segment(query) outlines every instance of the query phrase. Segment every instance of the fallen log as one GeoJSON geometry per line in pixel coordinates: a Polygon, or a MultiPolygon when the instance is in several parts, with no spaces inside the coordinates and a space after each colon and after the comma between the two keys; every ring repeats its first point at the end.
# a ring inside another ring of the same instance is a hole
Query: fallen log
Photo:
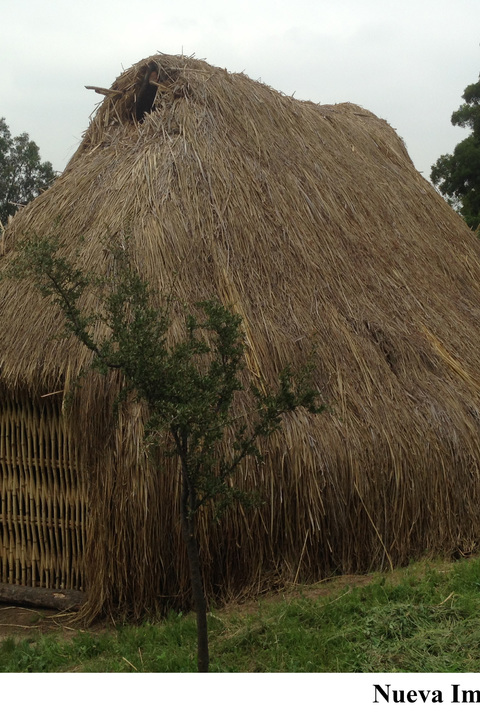
{"type": "Polygon", "coordinates": [[[62,590],[31,587],[10,584],[0,583],[0,603],[5,603],[23,606],[28,606],[49,608],[61,610],[78,610],[86,602],[86,593],[75,590],[62,590]]]}

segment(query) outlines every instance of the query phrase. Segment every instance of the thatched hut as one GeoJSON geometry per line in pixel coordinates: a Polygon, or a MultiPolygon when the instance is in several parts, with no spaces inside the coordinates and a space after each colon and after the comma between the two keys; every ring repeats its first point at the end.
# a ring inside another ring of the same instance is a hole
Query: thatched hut
{"type": "MultiPolygon", "coordinates": [[[[267,442],[264,463],[246,462],[235,481],[263,493],[265,504],[248,514],[238,507],[213,526],[203,517],[199,530],[208,596],[224,599],[286,581],[314,581],[333,573],[361,572],[405,562],[426,552],[471,553],[480,537],[480,367],[480,251],[474,235],[414,167],[401,140],[387,123],[354,104],[322,106],[285,96],[260,83],[189,58],[157,54],[126,70],[105,94],[75,155],[54,185],[17,215],[4,234],[0,270],[14,257],[16,244],[26,233],[57,234],[84,267],[109,275],[114,269],[103,240],[127,232],[135,264],[159,297],[175,284],[175,294],[187,303],[216,296],[244,316],[248,373],[270,384],[286,363],[300,364],[314,339],[320,349],[316,380],[332,412],[313,418],[299,411],[267,442]],[[138,111],[145,77],[156,82],[155,106],[138,111]]],[[[170,458],[153,467],[142,444],[144,412],[137,404],[123,404],[116,419],[112,410],[121,380],[88,373],[67,409],[62,399],[91,356],[75,339],[57,336],[62,323],[58,308],[41,299],[29,282],[2,281],[0,293],[0,582],[87,590],[89,616],[101,611],[143,613],[164,604],[188,604],[189,584],[178,519],[178,469],[170,458]]]]}

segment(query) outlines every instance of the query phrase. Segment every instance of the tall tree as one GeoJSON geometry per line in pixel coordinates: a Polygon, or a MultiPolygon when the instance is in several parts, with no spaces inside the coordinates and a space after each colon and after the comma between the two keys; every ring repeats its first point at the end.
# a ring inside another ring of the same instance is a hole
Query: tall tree
{"type": "Polygon", "coordinates": [[[32,200],[51,184],[55,176],[51,162],[41,162],[39,147],[31,140],[26,132],[16,137],[12,136],[4,118],[0,118],[0,222],[5,225],[10,215],[14,215],[19,208],[32,200]]]}
{"type": "Polygon", "coordinates": [[[478,83],[469,85],[462,96],[465,102],[452,114],[451,121],[453,125],[472,129],[472,134],[456,146],[453,153],[441,156],[432,168],[431,179],[448,201],[464,218],[469,226],[475,230],[480,229],[480,79],[478,83]]]}

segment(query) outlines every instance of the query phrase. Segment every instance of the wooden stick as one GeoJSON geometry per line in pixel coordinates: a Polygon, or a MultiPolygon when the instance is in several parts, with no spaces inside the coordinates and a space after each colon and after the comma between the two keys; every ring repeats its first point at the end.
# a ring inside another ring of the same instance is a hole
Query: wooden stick
{"type": "Polygon", "coordinates": [[[90,89],[95,91],[96,93],[108,96],[123,95],[123,91],[103,88],[95,86],[85,86],[86,89],[90,89]]]}

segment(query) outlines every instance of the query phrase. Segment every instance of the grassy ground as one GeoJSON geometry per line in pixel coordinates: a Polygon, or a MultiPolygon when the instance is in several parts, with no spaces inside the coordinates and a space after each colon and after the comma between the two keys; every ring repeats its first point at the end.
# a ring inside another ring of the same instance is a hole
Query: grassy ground
{"type": "MultiPolygon", "coordinates": [[[[480,557],[449,564],[423,561],[389,575],[376,575],[368,582],[352,578],[307,587],[245,605],[212,612],[209,619],[211,651],[211,670],[215,672],[480,672],[480,557]]],[[[0,671],[8,672],[193,672],[196,668],[196,634],[194,617],[174,614],[161,623],[88,631],[78,631],[70,638],[51,633],[4,639],[0,645],[0,671]]]]}

